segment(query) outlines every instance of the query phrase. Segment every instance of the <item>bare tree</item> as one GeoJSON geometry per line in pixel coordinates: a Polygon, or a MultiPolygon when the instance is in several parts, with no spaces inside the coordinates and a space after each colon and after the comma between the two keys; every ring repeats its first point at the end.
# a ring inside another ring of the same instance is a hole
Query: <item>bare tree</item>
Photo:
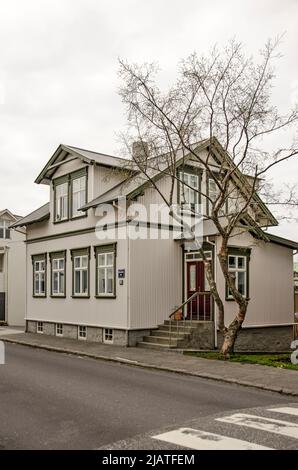
{"type": "MultiPolygon", "coordinates": [[[[174,210],[175,186],[180,183],[187,187],[186,183],[181,181],[177,169],[183,160],[191,156],[214,182],[215,191],[211,194],[201,189],[195,189],[208,201],[209,209],[207,217],[213,222],[221,241],[218,257],[222,272],[237,307],[233,321],[226,326],[223,300],[219,294],[211,263],[205,256],[201,244],[196,243],[204,262],[211,293],[217,306],[218,314],[218,326],[224,337],[222,352],[227,357],[233,350],[237,335],[245,319],[249,301],[240,293],[228,265],[228,242],[235,233],[255,229],[259,222],[264,228],[270,219],[259,221],[258,207],[261,202],[256,193],[265,187],[266,176],[274,166],[284,164],[291,158],[298,157],[298,148],[293,129],[297,123],[298,111],[296,106],[286,114],[280,114],[272,103],[271,94],[274,78],[273,62],[279,57],[277,50],[279,39],[268,41],[260,52],[260,57],[258,61],[246,56],[240,43],[232,41],[222,51],[215,47],[208,56],[199,56],[195,53],[180,62],[177,81],[164,92],[157,84],[156,76],[159,68],[154,64],[130,64],[120,59],[121,97],[127,109],[128,129],[124,138],[127,148],[131,149],[132,141],[137,140],[142,151],[130,153],[131,159],[143,176],[159,193],[173,218],[179,219],[174,210]],[[288,145],[282,145],[272,150],[268,144],[269,137],[278,133],[281,137],[284,130],[293,131],[293,141],[288,145]],[[170,179],[170,191],[164,194],[156,182],[155,175],[161,172],[170,179]],[[207,155],[202,157],[200,142],[205,144],[208,140],[207,155]],[[223,157],[214,167],[214,157],[220,153],[223,157]]],[[[197,240],[190,224],[188,229],[191,239],[197,240]]]]}

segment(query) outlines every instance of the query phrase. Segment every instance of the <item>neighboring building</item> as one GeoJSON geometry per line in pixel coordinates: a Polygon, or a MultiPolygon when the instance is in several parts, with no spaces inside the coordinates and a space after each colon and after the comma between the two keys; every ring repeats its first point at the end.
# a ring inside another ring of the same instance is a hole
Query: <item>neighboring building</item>
{"type": "Polygon", "coordinates": [[[0,211],[0,323],[6,323],[12,326],[21,326],[25,324],[26,288],[26,251],[25,240],[26,238],[24,229],[12,230],[9,228],[11,224],[16,222],[21,218],[12,214],[9,210],[5,209],[0,211]]]}
{"type": "Polygon", "coordinates": [[[295,292],[297,292],[298,294],[298,262],[294,262],[294,282],[295,292]]]}
{"type": "MultiPolygon", "coordinates": [[[[148,239],[125,238],[116,230],[136,229],[136,222],[132,215],[132,206],[137,202],[148,208],[151,203],[163,203],[158,192],[133,169],[127,174],[127,162],[122,159],[61,144],[36,179],[36,183],[49,185],[50,202],[14,224],[15,228],[26,227],[27,239],[27,302],[26,317],[27,331],[80,339],[125,345],[134,345],[140,341],[145,346],[169,347],[169,338],[172,346],[213,347],[217,340],[214,307],[208,288],[202,261],[190,242],[184,239],[176,222],[171,221],[171,239],[161,239],[161,233],[166,231],[163,223],[150,224],[155,236],[148,239]],[[183,313],[194,320],[204,320],[199,324],[188,324],[189,332],[194,333],[193,325],[200,327],[195,336],[184,334],[185,329],[175,335],[166,325],[157,331],[153,331],[166,320],[173,311],[199,289],[204,293],[187,304],[183,313]],[[117,220],[104,212],[109,210],[105,204],[112,204],[116,211],[117,220]],[[119,209],[119,196],[127,199],[127,212],[119,209]]],[[[267,233],[261,228],[277,225],[277,221],[256,193],[243,225],[249,224],[250,232],[234,234],[230,242],[230,268],[235,274],[238,289],[251,299],[244,327],[256,343],[250,349],[268,349],[268,342],[274,337],[274,348],[285,349],[292,330],[294,308],[293,293],[293,251],[298,249],[297,243],[267,233]]],[[[204,220],[204,249],[212,261],[219,291],[225,301],[226,321],[231,321],[236,312],[235,302],[230,298],[219,265],[217,255],[220,239],[212,223],[204,220]]],[[[180,158],[180,169],[192,187],[200,187],[210,193],[216,189],[197,162],[180,158]]],[[[156,170],[151,175],[163,190],[169,190],[169,178],[156,170]]],[[[232,183],[242,192],[246,183],[239,172],[234,172],[232,183]]],[[[226,155],[218,143],[213,158],[215,166],[219,166],[226,155]]],[[[148,233],[148,219],[139,217],[138,230],[148,233]]],[[[197,194],[188,188],[184,195],[190,202],[197,202],[197,194]]],[[[197,145],[202,156],[207,155],[208,140],[197,145]]],[[[208,213],[208,202],[202,198],[204,213],[208,213]]],[[[183,188],[179,187],[175,189],[178,202],[183,188]]]]}

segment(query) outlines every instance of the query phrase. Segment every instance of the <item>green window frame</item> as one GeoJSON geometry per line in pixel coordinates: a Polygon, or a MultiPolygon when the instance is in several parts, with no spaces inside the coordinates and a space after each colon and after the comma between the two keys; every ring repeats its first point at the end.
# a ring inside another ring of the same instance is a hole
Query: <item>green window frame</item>
{"type": "Polygon", "coordinates": [[[201,183],[202,171],[201,169],[189,166],[184,166],[179,168],[177,173],[178,179],[178,185],[177,196],[178,204],[185,205],[189,205],[193,209],[195,208],[195,204],[201,204],[201,183]],[[188,186],[184,186],[183,182],[187,183],[188,186]],[[190,185],[193,189],[188,188],[190,185]]]}
{"type": "Polygon", "coordinates": [[[87,216],[87,212],[81,212],[73,209],[75,202],[78,208],[87,203],[88,199],[88,167],[85,167],[80,170],[77,170],[68,174],[57,178],[53,180],[54,202],[54,224],[59,223],[66,222],[73,219],[76,219],[87,216]],[[79,188],[76,187],[79,183],[79,188]]]}
{"type": "Polygon", "coordinates": [[[56,298],[66,298],[66,250],[56,252],[52,252],[49,254],[51,267],[51,297],[56,298]]]}
{"type": "MultiPolygon", "coordinates": [[[[236,287],[243,296],[244,298],[249,299],[249,281],[250,263],[251,249],[242,247],[228,247],[228,266],[229,272],[235,274],[235,283],[236,287]]],[[[231,294],[228,287],[226,282],[226,300],[231,301],[235,301],[231,294]]]]}
{"type": "MultiPolygon", "coordinates": [[[[207,187],[206,190],[208,198],[206,198],[206,211],[208,216],[209,216],[211,212],[210,207],[211,204],[209,198],[213,201],[216,199],[219,193],[219,190],[215,182],[215,179],[207,175],[206,184],[207,187]],[[216,188],[215,190],[211,190],[210,186],[213,181],[214,183],[216,188]],[[213,196],[212,198],[212,194],[213,192],[213,196]]],[[[224,216],[224,215],[228,214],[228,197],[223,207],[221,209],[219,213],[220,216],[224,216]]]]}
{"type": "Polygon", "coordinates": [[[33,297],[38,298],[45,298],[47,295],[47,253],[38,254],[32,255],[33,277],[32,275],[33,285],[33,297]]]}
{"type": "Polygon", "coordinates": [[[90,247],[85,248],[80,248],[71,250],[72,268],[72,298],[90,298],[90,247]]]}
{"type": "Polygon", "coordinates": [[[116,298],[116,243],[111,244],[94,246],[94,253],[96,261],[95,290],[95,297],[100,298],[116,298]]]}
{"type": "Polygon", "coordinates": [[[0,222],[0,239],[9,239],[11,238],[11,234],[9,226],[10,226],[12,222],[8,220],[4,219],[1,219],[0,222]]]}
{"type": "Polygon", "coordinates": [[[70,175],[70,207],[71,219],[75,219],[87,216],[87,212],[78,211],[79,207],[81,207],[87,203],[88,195],[88,176],[87,167],[79,171],[75,172],[70,175]]]}

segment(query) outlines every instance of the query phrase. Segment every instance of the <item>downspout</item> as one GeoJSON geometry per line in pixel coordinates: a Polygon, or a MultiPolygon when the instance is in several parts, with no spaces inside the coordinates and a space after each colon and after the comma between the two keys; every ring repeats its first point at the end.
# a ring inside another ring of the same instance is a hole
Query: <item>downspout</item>
{"type": "MultiPolygon", "coordinates": [[[[210,240],[208,236],[206,238],[207,243],[208,243],[214,247],[214,274],[215,282],[217,282],[217,250],[216,243],[211,241],[210,240]]],[[[217,328],[217,307],[214,301],[214,325],[215,343],[215,347],[216,349],[218,345],[217,328]]]]}

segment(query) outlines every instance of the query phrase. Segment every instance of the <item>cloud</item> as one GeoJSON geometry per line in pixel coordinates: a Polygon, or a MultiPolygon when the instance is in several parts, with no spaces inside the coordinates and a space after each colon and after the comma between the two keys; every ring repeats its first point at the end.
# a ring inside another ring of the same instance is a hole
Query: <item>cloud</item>
{"type": "MultiPolygon", "coordinates": [[[[0,156],[1,160],[0,183],[0,207],[8,207],[15,212],[25,214],[47,201],[49,188],[33,185],[34,179],[60,142],[110,153],[117,151],[116,133],[122,129],[125,123],[124,110],[118,95],[117,60],[119,56],[131,61],[158,61],[162,68],[161,80],[165,84],[173,79],[179,60],[194,51],[205,52],[216,42],[220,45],[234,36],[245,43],[249,53],[256,54],[267,38],[285,32],[282,48],[284,56],[279,63],[274,98],[279,107],[288,107],[293,99],[293,84],[298,80],[298,64],[296,58],[296,22],[298,7],[296,0],[286,0],[282,3],[270,0],[243,2],[236,0],[205,2],[197,0],[150,0],[100,0],[12,0],[8,2],[0,0],[0,156]]],[[[275,175],[279,184],[288,179],[287,168],[275,175]]],[[[292,175],[298,165],[291,167],[292,175]]]]}

